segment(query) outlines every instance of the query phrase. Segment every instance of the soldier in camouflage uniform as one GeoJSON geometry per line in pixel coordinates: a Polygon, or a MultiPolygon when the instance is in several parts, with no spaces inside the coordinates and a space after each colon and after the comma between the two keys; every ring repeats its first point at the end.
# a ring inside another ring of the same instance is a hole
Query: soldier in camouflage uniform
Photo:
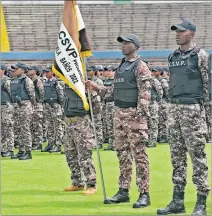
{"type": "Polygon", "coordinates": [[[48,67],[43,70],[46,74],[47,80],[44,84],[44,118],[47,125],[48,130],[47,134],[48,144],[42,151],[43,152],[51,152],[49,153],[57,152],[61,152],[61,148],[63,137],[63,129],[62,120],[63,110],[62,108],[64,96],[63,88],[60,82],[57,78],[53,76],[53,71],[52,73],[51,67],[48,67]]]}
{"type": "Polygon", "coordinates": [[[171,152],[173,170],[173,174],[172,178],[174,186],[173,198],[170,204],[164,209],[158,209],[157,214],[161,215],[177,213],[185,213],[184,196],[185,187],[187,183],[186,179],[187,175],[187,152],[189,152],[193,167],[193,182],[197,188],[197,201],[192,215],[207,215],[206,208],[206,200],[210,189],[208,183],[208,173],[207,160],[205,150],[205,135],[206,131],[205,116],[204,103],[208,101],[208,54],[202,49],[196,46],[193,41],[195,35],[196,27],[194,23],[187,19],[182,19],[181,23],[172,26],[170,29],[176,31],[176,43],[181,46],[171,54],[168,59],[169,63],[169,70],[170,74],[169,79],[170,106],[169,111],[169,141],[171,152]]]}
{"type": "Polygon", "coordinates": [[[13,115],[14,111],[11,99],[10,79],[10,78],[4,75],[8,69],[7,68],[4,64],[1,64],[0,72],[1,88],[1,156],[4,157],[10,157],[14,155],[13,150],[14,152],[14,139],[13,124],[14,126],[13,115]]]}
{"type": "Polygon", "coordinates": [[[12,101],[14,106],[14,110],[17,116],[17,120],[18,128],[16,132],[17,132],[18,136],[19,152],[15,155],[11,157],[11,159],[15,159],[24,160],[32,159],[31,151],[32,149],[32,142],[31,131],[30,129],[33,111],[33,106],[36,106],[36,101],[34,85],[31,79],[24,74],[25,73],[27,72],[27,66],[24,64],[19,62],[19,63],[10,67],[14,70],[13,73],[14,78],[12,79],[10,84],[12,101]]]}
{"type": "Polygon", "coordinates": [[[66,125],[66,129],[64,142],[64,146],[66,158],[68,164],[71,171],[72,186],[70,188],[66,188],[65,191],[76,191],[83,190],[86,183],[87,189],[82,194],[88,195],[96,193],[96,173],[94,165],[92,158],[92,151],[95,142],[94,135],[90,118],[88,111],[84,110],[82,101],[80,97],[70,88],[67,85],[65,88],[65,98],[64,113],[66,125]],[[85,177],[85,182],[83,181],[83,177],[85,177]]]}
{"type": "MultiPolygon", "coordinates": [[[[47,140],[47,131],[48,131],[46,119],[44,118],[44,114],[43,117],[43,122],[42,126],[43,130],[43,137],[42,141],[44,144],[47,140]]],[[[43,84],[44,86],[44,84],[47,80],[46,76],[45,78],[45,73],[43,72],[43,68],[40,68],[41,72],[41,80],[43,84]]]]}
{"type": "Polygon", "coordinates": [[[212,54],[210,54],[208,64],[209,70],[208,68],[209,78],[209,103],[208,101],[205,105],[206,113],[206,121],[208,129],[208,134],[207,132],[206,138],[207,142],[212,143],[212,54]]]}
{"type": "Polygon", "coordinates": [[[146,145],[148,141],[148,127],[147,122],[149,115],[149,102],[151,95],[150,88],[151,90],[151,73],[146,65],[137,54],[137,51],[140,46],[139,38],[132,34],[122,37],[118,37],[117,40],[122,43],[122,52],[126,57],[122,61],[115,74],[114,87],[109,87],[99,86],[89,80],[86,84],[87,88],[97,91],[103,96],[110,93],[114,96],[115,108],[114,126],[115,130],[115,146],[119,162],[120,173],[119,182],[119,190],[117,194],[110,199],[106,200],[104,204],[108,204],[124,202],[129,202],[129,191],[132,175],[132,163],[134,158],[136,166],[136,182],[140,192],[137,202],[133,204],[133,208],[143,208],[150,205],[149,188],[149,165],[148,156],[146,152],[146,145]]]}
{"type": "Polygon", "coordinates": [[[40,150],[42,149],[43,129],[43,106],[44,92],[44,88],[43,83],[39,77],[38,75],[39,75],[40,70],[38,67],[34,66],[29,66],[28,69],[27,75],[30,77],[33,82],[35,90],[36,100],[37,104],[33,108],[33,113],[31,125],[32,141],[32,150],[40,150]]]}
{"type": "Polygon", "coordinates": [[[152,70],[152,77],[153,77],[151,81],[152,88],[151,89],[151,98],[149,110],[150,112],[150,116],[148,121],[149,135],[149,141],[147,145],[147,147],[151,148],[152,147],[156,147],[156,145],[158,134],[159,114],[158,116],[159,108],[159,104],[162,98],[163,92],[163,90],[161,84],[157,78],[156,79],[156,75],[159,71],[159,67],[153,67],[152,70]]]}
{"type": "MultiPolygon", "coordinates": [[[[106,103],[104,99],[102,103],[103,105],[102,119],[103,129],[103,143],[108,143],[109,140],[107,126],[106,111],[106,103]]],[[[108,69],[109,68],[105,67],[103,73],[102,72],[103,78],[103,83],[104,83],[108,76],[108,69]]]]}
{"type": "Polygon", "coordinates": [[[168,68],[166,67],[161,67],[161,72],[159,77],[158,78],[162,86],[163,90],[163,96],[160,104],[159,105],[159,124],[158,137],[158,141],[161,143],[167,143],[168,141],[168,104],[169,100],[168,96],[169,86],[168,80],[169,82],[168,73],[168,68]]]}
{"type": "MultiPolygon", "coordinates": [[[[114,123],[113,125],[114,117],[114,98],[109,95],[105,95],[104,99],[105,103],[105,113],[106,119],[105,117],[106,122],[106,126],[108,134],[108,147],[103,150],[115,150],[114,143],[114,123]]],[[[114,79],[114,73],[113,68],[110,64],[107,68],[108,75],[106,79],[104,81],[104,86],[108,87],[113,85],[114,79]]]]}
{"type": "MultiPolygon", "coordinates": [[[[98,93],[94,91],[92,92],[91,93],[91,99],[93,110],[94,120],[96,129],[97,137],[97,146],[98,148],[102,148],[103,142],[103,132],[102,117],[103,109],[102,100],[101,96],[97,94],[98,93]]],[[[99,78],[96,76],[96,72],[100,70],[98,67],[95,67],[94,70],[95,71],[88,69],[88,76],[92,79],[90,80],[94,82],[98,85],[103,86],[103,81],[99,78]]]]}

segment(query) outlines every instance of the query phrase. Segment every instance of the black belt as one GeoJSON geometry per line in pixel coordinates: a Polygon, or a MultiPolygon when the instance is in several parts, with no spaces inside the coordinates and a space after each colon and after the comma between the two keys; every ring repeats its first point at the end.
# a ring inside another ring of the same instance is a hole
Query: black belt
{"type": "Polygon", "coordinates": [[[201,102],[201,100],[197,98],[189,98],[181,97],[179,98],[170,98],[170,102],[174,104],[200,104],[201,102]]]}
{"type": "Polygon", "coordinates": [[[51,104],[58,103],[57,99],[52,99],[54,100],[44,100],[44,104],[45,103],[51,104]]]}
{"type": "Polygon", "coordinates": [[[127,102],[119,101],[115,100],[114,103],[115,101],[115,106],[119,107],[120,108],[124,108],[137,107],[137,102],[127,102]]]}
{"type": "Polygon", "coordinates": [[[114,98],[107,98],[106,97],[105,102],[114,102],[114,98]]]}

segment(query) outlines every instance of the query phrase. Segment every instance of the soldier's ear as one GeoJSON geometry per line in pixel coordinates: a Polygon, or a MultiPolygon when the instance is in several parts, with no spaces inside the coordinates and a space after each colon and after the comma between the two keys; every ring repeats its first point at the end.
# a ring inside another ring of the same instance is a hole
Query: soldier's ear
{"type": "Polygon", "coordinates": [[[191,38],[194,38],[195,34],[195,32],[191,31],[191,32],[190,36],[191,34],[191,38]]]}

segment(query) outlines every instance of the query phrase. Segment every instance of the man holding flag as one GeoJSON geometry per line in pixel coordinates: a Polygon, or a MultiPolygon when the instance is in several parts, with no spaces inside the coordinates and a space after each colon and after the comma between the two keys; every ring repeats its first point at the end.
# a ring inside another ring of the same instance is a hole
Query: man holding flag
{"type": "Polygon", "coordinates": [[[66,129],[64,142],[64,146],[66,157],[66,159],[72,173],[71,177],[72,181],[72,185],[70,188],[66,188],[65,191],[76,191],[83,190],[86,183],[87,189],[82,193],[85,195],[95,194],[96,190],[96,173],[92,157],[93,144],[95,143],[94,135],[89,114],[89,107],[85,91],[83,67],[84,67],[83,57],[91,55],[90,47],[87,38],[84,24],[78,7],[75,1],[64,1],[63,19],[58,39],[58,46],[55,53],[55,63],[53,67],[53,72],[66,83],[64,105],[64,112],[66,125],[66,129]],[[82,179],[83,175],[85,176],[85,183],[82,179]]]}

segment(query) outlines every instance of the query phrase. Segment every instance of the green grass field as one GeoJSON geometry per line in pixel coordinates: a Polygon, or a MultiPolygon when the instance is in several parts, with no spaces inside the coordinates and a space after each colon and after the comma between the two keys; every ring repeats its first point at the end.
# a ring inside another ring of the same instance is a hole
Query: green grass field
{"type": "MultiPolygon", "coordinates": [[[[63,192],[64,187],[71,185],[69,168],[66,163],[65,156],[60,154],[53,154],[37,152],[33,152],[33,159],[29,161],[24,161],[5,159],[1,159],[1,215],[92,215],[155,215],[157,208],[165,206],[171,200],[172,192],[172,184],[171,179],[172,169],[170,161],[169,145],[159,145],[153,149],[148,149],[151,172],[151,181],[150,186],[151,204],[148,208],[142,209],[132,209],[132,204],[138,199],[138,191],[135,182],[135,169],[130,193],[131,203],[112,205],[104,205],[99,172],[97,164],[97,154],[95,150],[93,155],[96,165],[98,176],[98,192],[92,196],[84,196],[79,192],[69,193],[71,192],[63,192]]],[[[106,186],[107,196],[110,197],[116,193],[118,189],[118,177],[119,173],[117,157],[115,152],[107,152],[101,151],[101,156],[105,181],[106,186]]],[[[196,191],[195,187],[192,183],[192,171],[189,157],[188,184],[186,190],[185,204],[188,216],[192,213],[196,200],[196,191]]],[[[207,144],[209,172],[209,181],[211,186],[211,149],[212,145],[207,144]]],[[[212,214],[211,203],[211,193],[208,200],[208,213],[212,214]]]]}

